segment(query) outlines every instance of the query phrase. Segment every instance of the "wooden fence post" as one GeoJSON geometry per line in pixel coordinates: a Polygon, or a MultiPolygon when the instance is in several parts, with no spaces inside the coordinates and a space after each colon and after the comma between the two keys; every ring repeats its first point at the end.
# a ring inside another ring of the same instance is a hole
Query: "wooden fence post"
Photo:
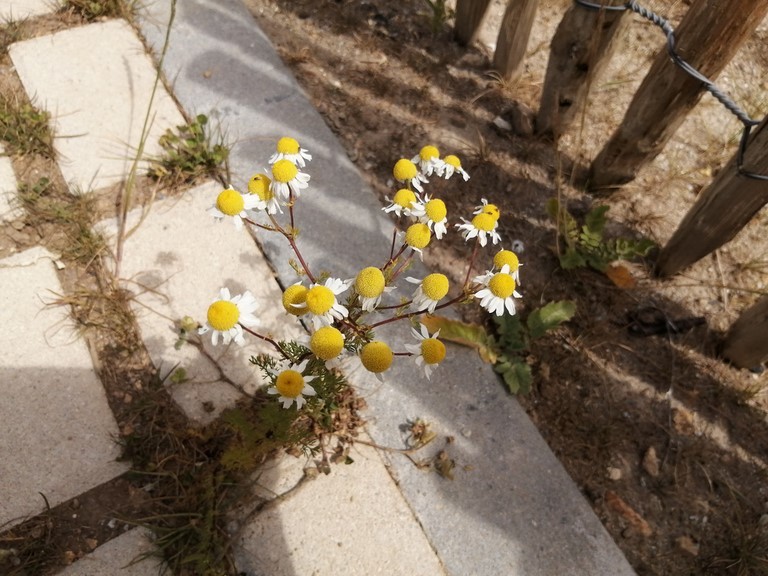
{"type": "Polygon", "coordinates": [[[520,77],[529,39],[539,0],[509,0],[501,23],[493,62],[496,69],[506,80],[514,80],[520,77]]]}
{"type": "MultiPolygon", "coordinates": [[[[609,60],[614,47],[613,42],[618,36],[628,11],[598,10],[572,4],[559,24],[551,44],[550,53],[536,125],[537,133],[550,137],[557,141],[571,123],[583,106],[592,80],[609,60]]],[[[624,4],[623,0],[603,0],[606,6],[624,4]]]]}
{"type": "MultiPolygon", "coordinates": [[[[684,119],[687,113],[698,101],[703,91],[703,84],[680,69],[672,62],[665,48],[656,58],[649,72],[636,92],[621,124],[593,162],[590,169],[589,186],[592,191],[608,194],[618,186],[634,179],[639,169],[658,155],[684,119]]],[[[711,80],[724,68],[750,33],[760,25],[768,10],[768,0],[695,0],[675,32],[676,50],[687,62],[711,80]]]]}
{"type": "Polygon", "coordinates": [[[491,0],[457,0],[456,4],[454,33],[455,37],[461,44],[466,45],[470,44],[476,38],[481,22],[491,0]]]}
{"type": "MultiPolygon", "coordinates": [[[[670,276],[718,248],[733,238],[768,201],[768,181],[751,178],[738,174],[736,154],[705,190],[700,193],[695,202],[671,238],[661,251],[657,263],[657,275],[670,276]]],[[[768,117],[751,134],[744,157],[744,169],[754,173],[768,174],[768,117]]]]}
{"type": "Polygon", "coordinates": [[[757,303],[743,312],[739,318],[731,327],[724,343],[722,354],[734,364],[743,368],[753,368],[768,360],[768,296],[763,296],[757,303]]]}

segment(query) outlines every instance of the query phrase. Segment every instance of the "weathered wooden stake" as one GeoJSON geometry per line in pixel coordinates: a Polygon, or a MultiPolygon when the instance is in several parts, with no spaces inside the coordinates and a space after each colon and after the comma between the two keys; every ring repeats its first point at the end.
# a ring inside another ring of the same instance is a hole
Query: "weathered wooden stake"
{"type": "MultiPolygon", "coordinates": [[[[657,156],[704,92],[702,83],[681,70],[672,62],[665,47],[657,56],[649,72],[635,94],[622,123],[592,163],[590,170],[589,187],[594,192],[608,194],[621,185],[634,179],[639,169],[657,156]]],[[[722,70],[751,32],[759,26],[768,10],[768,0],[695,0],[675,32],[677,52],[690,64],[711,80],[722,70]]]]}
{"type": "MultiPolygon", "coordinates": [[[[614,48],[614,41],[619,35],[627,16],[628,11],[596,10],[573,4],[568,9],[557,29],[552,41],[540,106],[536,122],[536,132],[557,140],[566,130],[583,106],[592,80],[609,60],[614,48]]],[[[624,5],[623,0],[605,0],[605,5],[624,5]]]]}
{"type": "MultiPolygon", "coordinates": [[[[736,156],[734,156],[705,190],[701,192],[693,205],[671,238],[661,251],[657,263],[657,275],[670,276],[715,250],[733,238],[768,201],[768,181],[749,178],[738,174],[736,156]]],[[[768,174],[768,118],[752,131],[744,158],[744,169],[754,173],[768,174]]]]}
{"type": "Polygon", "coordinates": [[[478,32],[484,15],[491,0],[457,0],[456,5],[454,33],[456,40],[462,44],[467,45],[474,41],[478,32]]]}
{"type": "Polygon", "coordinates": [[[731,326],[723,347],[723,355],[738,367],[747,368],[753,368],[768,360],[768,296],[763,296],[757,303],[742,313],[738,320],[731,326]]]}
{"type": "Polygon", "coordinates": [[[539,0],[509,0],[502,21],[498,36],[493,62],[496,69],[506,80],[516,80],[521,73],[529,39],[539,0]]]}

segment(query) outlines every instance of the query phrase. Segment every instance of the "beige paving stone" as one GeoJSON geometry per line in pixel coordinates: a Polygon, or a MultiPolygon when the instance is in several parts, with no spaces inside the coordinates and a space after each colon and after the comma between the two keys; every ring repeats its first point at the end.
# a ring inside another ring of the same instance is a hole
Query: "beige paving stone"
{"type": "Polygon", "coordinates": [[[17,202],[17,183],[11,160],[5,153],[2,144],[0,144],[0,221],[9,221],[19,217],[24,213],[17,202]]]}
{"type": "Polygon", "coordinates": [[[161,572],[162,564],[155,558],[150,557],[137,561],[143,554],[151,553],[153,549],[149,533],[142,529],[137,528],[129,531],[99,547],[92,553],[80,559],[60,572],[57,576],[158,576],[161,572]]]}
{"type": "MultiPolygon", "coordinates": [[[[155,364],[163,374],[183,367],[189,380],[173,387],[173,397],[189,416],[201,422],[208,422],[240,396],[231,385],[222,382],[217,367],[190,344],[177,350],[174,346],[178,338],[178,320],[188,315],[204,324],[209,304],[217,299],[221,287],[228,287],[233,296],[249,289],[260,304],[257,314],[261,323],[260,331],[278,339],[298,337],[304,333],[296,319],[287,315],[281,305],[281,291],[266,260],[246,230],[236,230],[231,221],[216,222],[207,212],[221,189],[218,184],[208,183],[186,193],[183,198],[159,201],[151,207],[150,213],[127,242],[121,276],[126,279],[128,288],[136,294],[135,309],[143,339],[155,364]]],[[[204,340],[205,350],[218,364],[226,376],[250,391],[264,383],[257,371],[248,361],[251,355],[274,350],[267,344],[246,334],[246,346],[211,346],[209,334],[204,340]]],[[[133,222],[138,220],[139,212],[131,214],[133,222]]]]}
{"type": "Polygon", "coordinates": [[[51,507],[100,484],[127,470],[127,464],[114,461],[121,453],[113,438],[118,432],[101,383],[94,371],[90,355],[84,341],[74,332],[65,307],[46,305],[62,292],[50,253],[37,247],[0,261],[0,374],[0,483],[3,493],[0,503],[0,525],[45,510],[44,494],[51,507]]]}
{"type": "MultiPolygon", "coordinates": [[[[51,113],[58,161],[63,174],[74,190],[98,189],[122,181],[127,173],[138,148],[155,77],[154,65],[132,28],[124,20],[112,20],[75,28],[13,44],[9,49],[10,56],[27,93],[33,96],[36,104],[51,113]]],[[[145,149],[145,157],[161,153],[158,140],[166,129],[184,123],[183,116],[160,83],[151,112],[152,123],[145,149]]]]}
{"type": "Polygon", "coordinates": [[[439,576],[446,573],[399,490],[391,478],[375,449],[358,444],[350,454],[354,462],[348,465],[334,465],[329,476],[322,475],[307,481],[284,499],[260,512],[244,530],[237,552],[238,568],[248,574],[335,576],[385,575],[390,576],[439,576]]]}
{"type": "Polygon", "coordinates": [[[64,2],[60,0],[0,0],[0,19],[3,21],[18,21],[27,18],[56,12],[64,2]]]}

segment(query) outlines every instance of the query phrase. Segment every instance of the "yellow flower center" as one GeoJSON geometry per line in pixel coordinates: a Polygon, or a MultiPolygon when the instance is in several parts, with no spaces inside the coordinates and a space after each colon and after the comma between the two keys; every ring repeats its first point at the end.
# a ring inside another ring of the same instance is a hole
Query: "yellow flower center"
{"type": "Polygon", "coordinates": [[[275,382],[275,386],[280,395],[289,398],[296,398],[301,395],[301,393],[304,387],[304,379],[301,373],[294,370],[289,369],[281,372],[277,377],[275,382]]]}
{"type": "Polygon", "coordinates": [[[283,154],[298,154],[300,149],[298,141],[292,138],[288,137],[283,137],[278,140],[277,147],[277,152],[283,154]]]}
{"type": "Polygon", "coordinates": [[[439,158],[439,151],[436,147],[431,145],[428,145],[423,147],[420,151],[419,155],[422,161],[428,161],[434,158],[439,158]]]}
{"type": "Polygon", "coordinates": [[[445,275],[437,273],[433,273],[424,278],[421,285],[423,293],[431,300],[438,301],[447,295],[449,287],[449,281],[445,275]]]}
{"type": "Polygon", "coordinates": [[[290,161],[286,159],[281,159],[274,163],[272,170],[273,178],[280,183],[287,183],[293,180],[298,175],[298,168],[290,161]]]}
{"type": "Polygon", "coordinates": [[[472,220],[472,224],[476,229],[487,232],[491,232],[495,228],[497,221],[493,216],[487,213],[482,212],[482,213],[476,215],[472,220]]]}
{"type": "Polygon", "coordinates": [[[396,180],[402,182],[411,180],[417,176],[418,170],[414,163],[407,159],[401,159],[396,162],[393,171],[393,175],[396,180]]]}
{"type": "Polygon", "coordinates": [[[304,286],[300,284],[296,284],[288,287],[284,292],[282,296],[282,303],[286,311],[291,314],[298,316],[305,314],[307,312],[307,308],[303,307],[296,307],[292,305],[300,305],[305,303],[307,297],[308,289],[304,286]]]}
{"type": "Polygon", "coordinates": [[[421,352],[425,363],[430,364],[437,364],[443,361],[447,352],[444,344],[440,340],[433,338],[422,340],[421,347],[421,352]]]}
{"type": "Polygon", "coordinates": [[[381,295],[385,287],[385,279],[383,274],[379,268],[371,267],[367,267],[358,274],[355,284],[355,288],[358,294],[366,298],[374,298],[381,295]]]}
{"type": "Polygon", "coordinates": [[[500,250],[494,257],[493,263],[496,268],[501,269],[505,265],[509,265],[510,272],[515,272],[519,267],[519,260],[517,256],[514,252],[507,250],[500,250]]]}
{"type": "Polygon", "coordinates": [[[271,179],[265,175],[260,173],[252,176],[248,183],[248,189],[250,193],[258,196],[263,201],[269,201],[273,199],[273,194],[270,189],[271,179]]]}
{"type": "Polygon", "coordinates": [[[488,204],[483,207],[481,213],[490,215],[497,221],[500,216],[500,211],[498,207],[494,204],[488,204]]]}
{"type": "Polygon", "coordinates": [[[407,229],[406,234],[405,241],[407,245],[413,248],[420,249],[424,248],[429,244],[431,233],[428,225],[421,223],[417,223],[412,225],[407,229]]]}
{"type": "Polygon", "coordinates": [[[307,308],[312,313],[316,315],[323,315],[331,310],[335,302],[335,296],[331,289],[325,286],[314,286],[307,291],[306,298],[307,308]]]}
{"type": "Polygon", "coordinates": [[[462,167],[459,159],[457,156],[453,155],[448,155],[443,158],[443,160],[445,163],[450,165],[457,169],[462,167]]]}
{"type": "Polygon", "coordinates": [[[393,202],[404,208],[410,208],[412,203],[416,201],[416,196],[411,190],[407,189],[399,189],[394,196],[393,202]]]}
{"type": "Polygon", "coordinates": [[[317,357],[323,360],[329,360],[338,356],[342,351],[344,344],[344,338],[341,332],[336,328],[329,326],[324,326],[317,330],[312,336],[310,340],[310,348],[317,357]]]}
{"type": "Polygon", "coordinates": [[[380,373],[385,371],[391,366],[393,359],[393,353],[389,346],[385,343],[380,341],[373,341],[364,345],[361,350],[360,356],[363,366],[369,371],[375,373],[380,373]]]}
{"type": "Polygon", "coordinates": [[[216,205],[219,210],[226,215],[233,216],[240,214],[244,208],[244,201],[240,193],[233,189],[226,189],[219,194],[216,201],[216,205]]]}
{"type": "Polygon", "coordinates": [[[210,326],[214,329],[220,331],[226,331],[234,327],[237,323],[239,319],[239,310],[236,305],[230,301],[223,300],[219,300],[210,305],[207,314],[207,319],[210,326]]]}
{"type": "Polygon", "coordinates": [[[440,222],[446,218],[447,214],[447,210],[444,202],[439,199],[432,199],[427,202],[425,206],[425,211],[428,218],[434,222],[440,222]]]}
{"type": "Polygon", "coordinates": [[[494,295],[500,298],[505,299],[511,296],[515,290],[516,286],[515,280],[510,274],[502,273],[497,273],[489,281],[488,287],[494,295]]]}

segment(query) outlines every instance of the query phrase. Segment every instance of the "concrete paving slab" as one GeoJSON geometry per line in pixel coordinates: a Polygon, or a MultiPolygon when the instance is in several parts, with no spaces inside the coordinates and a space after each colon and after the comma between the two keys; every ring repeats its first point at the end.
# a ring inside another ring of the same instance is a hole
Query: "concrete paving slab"
{"type": "MultiPolygon", "coordinates": [[[[173,387],[173,397],[189,416],[200,422],[208,422],[239,397],[239,393],[231,386],[223,382],[215,365],[190,345],[175,349],[178,338],[178,321],[187,314],[204,324],[209,305],[217,298],[221,287],[228,287],[233,296],[247,290],[252,292],[260,305],[257,311],[263,333],[279,339],[300,337],[304,333],[296,319],[284,312],[281,302],[282,292],[261,251],[246,230],[236,230],[231,221],[217,222],[207,212],[221,190],[220,184],[208,183],[187,192],[183,198],[158,201],[152,206],[149,214],[126,243],[122,275],[128,282],[127,287],[136,294],[134,306],[143,339],[155,364],[164,375],[176,366],[186,369],[188,381],[173,387]]],[[[264,383],[260,374],[248,361],[251,355],[272,351],[271,346],[251,336],[246,337],[247,346],[212,346],[209,336],[204,338],[206,352],[218,363],[224,374],[250,392],[264,383]]],[[[132,223],[139,219],[139,211],[131,215],[132,223]]]]}
{"type": "Polygon", "coordinates": [[[305,467],[314,465],[305,458],[284,453],[280,453],[266,462],[253,474],[251,486],[255,496],[265,500],[271,500],[286,493],[298,485],[305,475],[305,467]]]}
{"type": "Polygon", "coordinates": [[[150,557],[137,561],[143,554],[152,553],[151,534],[140,528],[136,528],[127,532],[99,547],[92,553],[82,558],[57,574],[61,576],[158,576],[161,572],[163,565],[158,559],[150,557]]]}
{"type": "Polygon", "coordinates": [[[0,221],[7,222],[15,219],[23,215],[23,211],[17,201],[17,182],[10,157],[6,156],[2,144],[0,144],[0,221]]]}
{"type": "Polygon", "coordinates": [[[56,12],[65,3],[61,0],[0,0],[0,20],[4,22],[17,21],[28,18],[56,12]]]}
{"type": "Polygon", "coordinates": [[[335,576],[383,575],[390,576],[438,576],[446,573],[401,494],[386,470],[376,450],[367,446],[357,445],[350,455],[354,464],[335,466],[331,474],[309,480],[279,503],[264,510],[245,529],[237,551],[238,568],[248,576],[296,576],[300,575],[335,576]]]}
{"type": "Polygon", "coordinates": [[[0,340],[0,391],[4,400],[0,404],[0,482],[4,496],[0,501],[0,526],[6,522],[16,523],[25,516],[39,513],[45,509],[43,493],[52,507],[126,471],[128,464],[115,462],[121,451],[113,439],[119,432],[107,403],[104,388],[94,371],[87,347],[74,331],[66,307],[48,306],[62,290],[52,262],[53,256],[42,248],[36,248],[0,260],[0,340]]]}
{"type": "MultiPolygon", "coordinates": [[[[55,147],[62,173],[74,191],[102,188],[123,180],[128,172],[139,145],[156,74],[152,61],[133,29],[124,20],[113,20],[75,28],[13,44],[9,49],[9,53],[25,89],[37,105],[51,113],[55,147]]],[[[151,110],[151,126],[145,148],[145,157],[161,154],[158,140],[165,130],[184,123],[184,118],[161,83],[151,110]]]]}
{"type": "MultiPolygon", "coordinates": [[[[450,455],[461,465],[475,466],[474,472],[458,474],[454,483],[418,470],[406,459],[392,459],[392,466],[404,494],[450,575],[541,576],[553,574],[593,574],[630,575],[634,572],[515,399],[505,393],[496,375],[471,352],[451,347],[451,358],[430,383],[415,375],[407,362],[397,364],[383,385],[371,387],[369,379],[352,372],[352,381],[368,395],[372,419],[368,429],[375,441],[385,445],[402,446],[400,427],[406,420],[420,416],[428,418],[438,432],[459,438],[450,455]]],[[[343,279],[388,255],[391,224],[381,212],[379,202],[279,59],[264,35],[238,0],[191,0],[180,6],[165,64],[166,75],[175,78],[175,94],[184,107],[205,113],[217,113],[224,125],[237,130],[237,142],[230,163],[236,181],[242,181],[271,155],[277,137],[291,135],[315,156],[307,170],[311,175],[310,187],[297,206],[297,225],[302,229],[301,250],[313,265],[343,279]]],[[[291,253],[282,241],[266,237],[262,245],[282,280],[290,283],[295,276],[287,262],[291,253]]],[[[167,21],[167,8],[155,3],[141,28],[153,47],[159,46],[165,30],[156,23],[167,21]]],[[[380,334],[397,348],[410,338],[403,326],[380,334]]],[[[417,151],[393,151],[393,163],[400,155],[409,156],[417,151]]],[[[418,266],[408,272],[418,276],[425,272],[418,266]]]]}

